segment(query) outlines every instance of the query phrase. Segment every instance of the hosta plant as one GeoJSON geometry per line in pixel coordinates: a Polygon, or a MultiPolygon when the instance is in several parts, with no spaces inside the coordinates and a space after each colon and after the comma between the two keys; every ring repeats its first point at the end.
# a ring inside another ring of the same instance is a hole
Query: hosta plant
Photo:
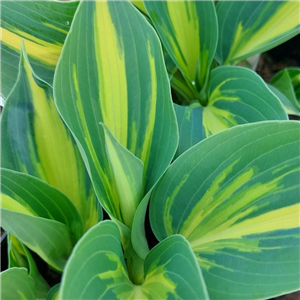
{"type": "MultiPolygon", "coordinates": [[[[97,1],[67,2],[8,2],[3,4],[2,13],[10,11],[13,4],[16,10],[26,9],[44,30],[37,31],[28,23],[10,23],[13,18],[5,15],[4,30],[12,39],[3,39],[7,52],[20,58],[17,77],[8,96],[2,115],[1,226],[9,233],[9,269],[1,273],[1,299],[264,299],[299,289],[299,187],[300,163],[299,123],[287,120],[260,122],[236,126],[210,136],[179,155],[178,148],[178,124],[171,96],[170,82],[165,63],[168,57],[150,21],[130,2],[97,1]],[[36,256],[44,261],[51,271],[62,276],[52,288],[39,272],[36,256]],[[56,48],[56,55],[51,65],[40,51],[56,48]],[[57,43],[55,31],[61,35],[61,44],[57,43]],[[106,220],[102,221],[102,207],[106,213],[106,220]],[[48,80],[44,77],[47,72],[52,79],[48,80]],[[176,150],[179,157],[174,161],[176,150]],[[156,241],[150,236],[155,233],[156,241]]],[[[222,82],[230,71],[246,84],[253,79],[261,102],[266,97],[279,118],[286,119],[286,114],[278,99],[256,75],[243,68],[219,67],[214,82],[207,73],[215,53],[203,51],[207,67],[198,74],[196,88],[200,83],[214,88],[215,102],[222,94],[224,84],[230,84],[226,100],[237,97],[230,78],[222,82]]],[[[183,1],[187,7],[198,4],[183,1]]],[[[208,2],[212,13],[215,9],[213,3],[208,2]]],[[[206,10],[206,4],[201,3],[200,11],[206,10]]],[[[239,106],[239,101],[232,101],[232,107],[239,106]]],[[[149,14],[151,3],[145,3],[146,8],[149,14]]],[[[235,54],[232,59],[245,58],[235,54]]],[[[193,14],[186,16],[187,24],[193,14]]]]}
{"type": "Polygon", "coordinates": [[[177,117],[180,137],[177,155],[182,153],[191,146],[203,139],[224,129],[240,124],[267,120],[286,119],[287,117],[278,99],[268,88],[260,77],[254,72],[248,69],[235,66],[239,62],[248,58],[253,55],[266,51],[300,33],[299,3],[292,1],[220,1],[216,4],[212,1],[144,1],[144,7],[159,35],[168,55],[174,64],[167,64],[171,79],[171,84],[175,103],[174,106],[177,117]]]}

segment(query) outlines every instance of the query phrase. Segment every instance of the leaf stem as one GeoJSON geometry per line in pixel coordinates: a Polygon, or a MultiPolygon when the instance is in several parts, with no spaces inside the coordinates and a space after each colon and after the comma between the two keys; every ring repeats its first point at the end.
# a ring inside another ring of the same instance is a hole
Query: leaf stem
{"type": "Polygon", "coordinates": [[[143,283],[144,279],[144,261],[142,258],[141,259],[135,251],[134,254],[130,257],[127,260],[127,265],[129,277],[133,284],[134,283],[136,285],[140,285],[143,283]]]}

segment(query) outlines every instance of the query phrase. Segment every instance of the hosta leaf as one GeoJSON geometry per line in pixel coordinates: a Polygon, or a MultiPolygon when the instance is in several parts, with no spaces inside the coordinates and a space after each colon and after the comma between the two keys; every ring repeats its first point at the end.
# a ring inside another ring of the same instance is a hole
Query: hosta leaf
{"type": "MultiPolygon", "coordinates": [[[[287,68],[274,75],[270,82],[272,86],[273,86],[282,93],[285,97],[280,97],[281,101],[283,98],[283,103],[288,113],[295,114],[299,115],[300,111],[300,68],[287,68]]],[[[276,90],[272,90],[277,94],[278,94],[276,90]]]]}
{"type": "Polygon", "coordinates": [[[9,170],[1,169],[1,226],[8,232],[15,236],[29,248],[37,253],[47,262],[58,270],[62,270],[67,258],[71,251],[73,244],[83,235],[83,228],[82,221],[76,209],[66,196],[46,183],[34,177],[21,173],[9,170]]]}
{"type": "Polygon", "coordinates": [[[220,1],[217,5],[217,13],[219,24],[219,29],[220,35],[216,54],[216,58],[220,64],[229,63],[233,64],[243,59],[251,56],[257,53],[261,53],[270,49],[278,45],[299,34],[300,30],[300,21],[299,17],[300,5],[298,1],[220,1]]]}
{"type": "Polygon", "coordinates": [[[27,300],[35,300],[36,298],[35,287],[35,283],[34,279],[30,276],[25,268],[12,268],[0,273],[1,283],[1,300],[14,300],[18,299],[27,300]]]}
{"type": "Polygon", "coordinates": [[[8,268],[17,267],[23,267],[29,270],[29,260],[27,256],[23,247],[22,243],[19,242],[17,238],[10,234],[9,233],[7,237],[8,241],[7,251],[8,253],[8,260],[9,260],[8,264],[8,268]]]}
{"type": "Polygon", "coordinates": [[[1,4],[1,94],[6,98],[13,87],[17,79],[21,45],[22,39],[26,46],[28,53],[29,59],[36,73],[43,79],[50,84],[52,84],[55,67],[58,59],[66,36],[68,32],[75,12],[79,2],[77,1],[68,2],[48,1],[3,1],[1,4]]]}
{"type": "Polygon", "coordinates": [[[218,67],[212,73],[208,91],[208,104],[203,110],[203,126],[205,131],[205,135],[208,136],[235,125],[268,120],[286,120],[287,116],[280,102],[269,90],[261,78],[252,71],[248,69],[239,67],[218,67]]]}
{"type": "Polygon", "coordinates": [[[178,125],[179,131],[179,144],[175,156],[177,157],[188,149],[202,140],[206,137],[205,132],[203,125],[203,107],[199,105],[199,102],[194,102],[188,106],[182,106],[174,104],[175,111],[177,118],[178,125]]]}
{"type": "Polygon", "coordinates": [[[203,107],[198,103],[194,102],[188,106],[175,106],[175,110],[177,117],[179,128],[180,140],[177,155],[181,153],[204,138],[236,125],[269,120],[286,120],[287,116],[282,105],[278,99],[268,88],[261,78],[252,71],[246,68],[230,66],[223,66],[217,68],[212,71],[210,81],[208,87],[208,102],[207,106],[203,107]]]}
{"type": "Polygon", "coordinates": [[[283,105],[287,114],[290,115],[295,115],[300,116],[300,105],[293,99],[288,98],[279,90],[270,84],[268,86],[271,91],[276,95],[283,105]]]}
{"type": "MultiPolygon", "coordinates": [[[[54,220],[46,219],[31,215],[26,211],[20,212],[2,208],[1,213],[2,217],[1,222],[1,226],[10,233],[14,235],[29,248],[36,253],[45,261],[55,269],[59,271],[62,271],[71,252],[75,242],[71,239],[71,234],[69,229],[66,225],[54,220]],[[34,237],[32,234],[34,231],[34,237]]],[[[9,200],[14,200],[10,198],[9,200]]]]}
{"type": "Polygon", "coordinates": [[[151,194],[150,190],[145,197],[143,199],[137,209],[134,217],[133,222],[131,234],[131,239],[132,245],[136,253],[144,260],[149,252],[148,240],[147,242],[147,240],[145,230],[145,219],[150,198],[151,194]]]}
{"type": "Polygon", "coordinates": [[[178,67],[190,82],[194,84],[199,91],[205,84],[216,49],[218,36],[217,21],[215,9],[213,1],[144,1],[144,4],[157,30],[166,49],[178,67]]]}
{"type": "Polygon", "coordinates": [[[102,216],[102,213],[97,200],[83,162],[76,144],[68,130],[61,119],[55,107],[51,88],[43,81],[36,77],[30,66],[23,49],[20,65],[20,73],[16,84],[6,103],[2,116],[1,147],[2,155],[1,165],[6,168],[30,174],[36,177],[40,178],[61,191],[72,201],[81,215],[84,222],[85,230],[97,223],[102,216]]]}
{"type": "Polygon", "coordinates": [[[64,272],[59,295],[59,299],[147,299],[209,299],[207,293],[200,270],[197,266],[196,260],[187,241],[182,236],[172,236],[164,241],[152,250],[147,257],[145,263],[145,277],[144,282],[140,285],[134,285],[130,280],[128,275],[120,241],[120,235],[117,227],[112,221],[104,221],[93,227],[79,242],[76,246],[72,254],[64,272]]]}
{"type": "Polygon", "coordinates": [[[49,285],[47,283],[39,272],[35,262],[27,248],[21,243],[12,235],[8,235],[8,246],[9,264],[9,268],[18,267],[24,267],[28,269],[29,274],[35,281],[35,288],[37,299],[45,299],[50,289],[49,285]]]}
{"type": "Polygon", "coordinates": [[[147,12],[144,5],[143,1],[131,1],[132,5],[133,4],[141,11],[145,14],[147,15],[147,12]]]}
{"type": "Polygon", "coordinates": [[[57,300],[58,298],[59,291],[60,285],[61,284],[57,284],[52,287],[47,295],[47,296],[46,300],[57,300]]]}
{"type": "Polygon", "coordinates": [[[111,191],[117,194],[116,197],[113,193],[114,198],[114,202],[109,202],[103,207],[112,206],[108,211],[113,211],[112,215],[114,216],[124,224],[130,228],[131,227],[133,218],[136,210],[142,197],[143,189],[143,163],[127,149],[121,145],[119,143],[107,128],[104,124],[105,145],[105,149],[109,164],[109,169],[111,173],[111,191]]]}
{"type": "Polygon", "coordinates": [[[183,154],[172,164],[154,190],[150,205],[150,221],[155,234],[159,240],[176,233],[182,234],[189,241],[202,269],[211,299],[264,299],[299,289],[300,242],[299,237],[299,196],[300,144],[299,139],[300,123],[291,121],[279,122],[274,121],[238,126],[208,138],[183,154]]]}
{"type": "Polygon", "coordinates": [[[63,118],[76,137],[99,198],[107,210],[107,202],[116,205],[111,184],[115,184],[114,179],[108,177],[109,164],[105,146],[105,138],[101,122],[105,124],[121,145],[134,154],[144,165],[144,194],[150,189],[165,170],[173,157],[177,144],[177,133],[176,122],[172,106],[168,79],[163,62],[162,51],[157,37],[154,31],[141,14],[129,2],[83,1],[78,8],[76,17],[72,25],[71,31],[67,38],[57,70],[54,82],[54,93],[57,106],[63,118]]]}

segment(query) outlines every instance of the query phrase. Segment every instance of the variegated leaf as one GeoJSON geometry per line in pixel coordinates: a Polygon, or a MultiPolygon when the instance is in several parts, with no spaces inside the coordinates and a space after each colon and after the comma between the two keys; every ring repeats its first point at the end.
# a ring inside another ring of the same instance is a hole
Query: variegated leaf
{"type": "MultiPolygon", "coordinates": [[[[191,147],[196,144],[200,141],[206,138],[203,121],[203,111],[206,109],[199,105],[199,101],[195,101],[188,106],[183,106],[174,104],[175,111],[177,118],[178,125],[179,131],[179,143],[175,157],[177,157],[191,147]]],[[[212,120],[213,123],[216,120],[212,120]]]]}
{"type": "Polygon", "coordinates": [[[77,1],[66,2],[52,1],[3,1],[1,4],[1,95],[7,98],[17,79],[21,45],[22,39],[26,46],[30,62],[37,75],[50,84],[52,84],[53,80],[54,70],[58,59],[66,36],[68,32],[75,12],[79,2],[77,1]]]}
{"type": "Polygon", "coordinates": [[[133,222],[131,233],[131,240],[132,246],[136,253],[144,260],[149,252],[149,247],[146,235],[145,228],[146,215],[149,202],[152,191],[152,188],[143,199],[136,210],[133,222]]]}
{"type": "Polygon", "coordinates": [[[10,234],[8,236],[8,248],[9,264],[9,268],[18,267],[24,267],[28,269],[28,273],[35,281],[35,288],[37,299],[45,299],[50,289],[50,287],[40,273],[32,256],[26,247],[20,242],[19,242],[17,238],[10,234]]]}
{"type": "Polygon", "coordinates": [[[242,60],[255,54],[264,52],[284,42],[300,33],[300,20],[299,16],[300,8],[300,3],[297,1],[219,1],[217,5],[217,13],[219,24],[219,40],[216,55],[217,61],[221,64],[234,64],[242,60]]]}
{"type": "Polygon", "coordinates": [[[104,207],[115,218],[130,228],[132,224],[133,218],[136,210],[142,197],[143,189],[143,163],[135,156],[118,142],[105,125],[102,125],[104,130],[105,151],[108,162],[107,174],[102,174],[102,177],[106,179],[106,183],[111,193],[110,198],[112,201],[104,202],[105,198],[103,201],[104,207]]]}
{"type": "Polygon", "coordinates": [[[131,3],[135,5],[138,9],[146,15],[147,15],[147,10],[145,8],[143,1],[137,0],[139,1],[133,1],[131,0],[131,3]]]}
{"type": "Polygon", "coordinates": [[[36,76],[33,72],[23,49],[20,64],[19,76],[15,87],[10,95],[3,111],[1,123],[2,128],[1,137],[1,163],[2,167],[30,174],[43,180],[64,193],[74,204],[82,217],[84,224],[86,230],[98,222],[102,217],[102,212],[94,192],[83,162],[76,144],[67,128],[61,119],[54,104],[51,87],[36,76]]]}
{"type": "Polygon", "coordinates": [[[210,137],[184,153],[172,164],[154,190],[150,205],[150,221],[155,234],[159,240],[176,233],[182,234],[189,241],[196,256],[212,299],[265,299],[299,289],[300,239],[299,233],[300,155],[300,144],[299,139],[300,123],[290,121],[272,121],[235,127],[210,137]]]}
{"type": "Polygon", "coordinates": [[[16,237],[29,248],[40,255],[45,261],[58,270],[62,270],[75,242],[83,235],[83,225],[79,214],[72,202],[62,193],[38,178],[25,174],[6,169],[1,169],[1,226],[8,232],[16,237]]]}
{"type": "Polygon", "coordinates": [[[231,127],[242,124],[270,120],[287,120],[287,115],[282,105],[278,99],[268,88],[262,79],[252,71],[246,68],[231,66],[223,66],[217,68],[212,71],[208,89],[208,102],[207,106],[201,106],[198,102],[193,102],[188,106],[181,106],[175,105],[175,110],[179,128],[180,140],[177,152],[177,156],[206,137],[231,127]]]}
{"type": "Polygon", "coordinates": [[[18,299],[27,300],[33,300],[37,299],[35,291],[35,282],[32,277],[28,275],[27,269],[23,268],[12,268],[0,273],[1,285],[1,300],[14,300],[18,299]]]}
{"type": "MultiPolygon", "coordinates": [[[[113,187],[118,185],[117,189],[121,188],[119,180],[110,175],[111,164],[107,152],[107,141],[100,123],[104,123],[119,143],[118,147],[125,147],[144,163],[141,197],[150,189],[165,170],[173,157],[177,144],[177,130],[175,117],[171,101],[169,82],[163,61],[162,52],[158,39],[154,31],[141,14],[129,2],[83,1],[78,8],[76,18],[66,41],[54,80],[54,93],[57,106],[63,118],[75,136],[95,187],[96,192],[106,210],[114,217],[122,221],[119,215],[113,212],[113,208],[118,206],[121,200],[113,187]]],[[[125,166],[119,157],[121,165],[125,166]]],[[[122,172],[126,174],[125,168],[122,172]]]]}
{"type": "Polygon", "coordinates": [[[139,285],[133,284],[129,277],[124,258],[120,241],[120,235],[117,227],[112,221],[104,221],[93,227],[79,242],[76,246],[65,269],[63,276],[59,295],[59,299],[123,299],[209,299],[200,269],[197,265],[196,258],[191,250],[188,242],[181,236],[173,236],[167,239],[151,250],[145,261],[145,274],[143,282],[139,285]]]}
{"type": "Polygon", "coordinates": [[[175,63],[187,79],[191,85],[195,85],[196,89],[199,92],[202,88],[206,86],[209,72],[216,48],[218,35],[217,22],[215,7],[213,1],[144,1],[144,4],[153,23],[158,32],[165,47],[175,63]]]}

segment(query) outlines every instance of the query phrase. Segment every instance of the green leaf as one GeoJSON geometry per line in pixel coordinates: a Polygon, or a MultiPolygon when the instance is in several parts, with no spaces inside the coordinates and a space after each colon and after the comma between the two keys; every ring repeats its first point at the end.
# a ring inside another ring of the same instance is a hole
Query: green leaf
{"type": "MultiPolygon", "coordinates": [[[[54,82],[54,93],[57,106],[63,118],[75,136],[94,185],[97,194],[105,209],[118,220],[123,221],[123,217],[113,210],[121,201],[112,186],[117,184],[118,179],[110,177],[112,165],[109,161],[106,145],[107,141],[100,123],[104,123],[119,143],[137,157],[144,164],[143,175],[143,189],[139,202],[145,193],[150,189],[165,170],[173,157],[177,146],[177,130],[175,117],[171,101],[169,82],[163,61],[162,52],[158,38],[154,31],[141,14],[129,2],[83,1],[79,6],[71,31],[66,41],[57,69],[54,82]]],[[[126,162],[122,162],[122,168],[126,166],[126,162]]],[[[131,221],[125,221],[129,227],[131,221]]],[[[132,157],[131,160],[138,160],[132,157]]],[[[123,173],[127,172],[124,168],[123,173]]]]}
{"type": "Polygon", "coordinates": [[[188,149],[202,140],[206,137],[203,125],[203,108],[198,104],[200,103],[195,101],[188,106],[183,106],[174,104],[175,111],[177,118],[178,125],[179,131],[179,143],[175,157],[177,157],[188,149]]]}
{"type": "Polygon", "coordinates": [[[3,1],[1,4],[1,95],[7,98],[17,79],[21,45],[22,39],[25,44],[29,58],[35,72],[44,80],[52,85],[55,67],[58,59],[65,39],[70,27],[73,17],[78,5],[78,1],[67,2],[43,1],[3,1]]]}
{"type": "Polygon", "coordinates": [[[75,242],[83,235],[83,227],[81,218],[71,201],[63,194],[40,179],[21,173],[9,170],[1,169],[1,226],[8,232],[15,236],[29,248],[41,256],[48,263],[58,270],[62,270],[75,242]]]}
{"type": "MultiPolygon", "coordinates": [[[[274,75],[274,76],[269,83],[273,86],[283,94],[284,98],[281,95],[280,99],[282,99],[285,107],[288,113],[293,114],[299,115],[300,109],[300,68],[287,68],[283,70],[274,75]]],[[[275,93],[278,91],[274,90],[272,91],[275,93]]]]}
{"type": "Polygon", "coordinates": [[[29,260],[27,256],[23,247],[22,243],[20,243],[16,237],[10,234],[9,233],[7,237],[8,243],[7,249],[8,255],[8,268],[17,267],[23,267],[29,270],[29,260]]]}
{"type": "Polygon", "coordinates": [[[300,105],[296,102],[295,101],[288,98],[279,90],[270,84],[268,86],[271,91],[276,95],[281,102],[284,107],[287,114],[289,115],[293,115],[300,116],[300,105]]]}
{"type": "Polygon", "coordinates": [[[120,235],[117,227],[112,221],[105,221],[99,223],[86,233],[76,246],[65,269],[62,280],[59,299],[168,299],[209,299],[200,269],[187,241],[181,236],[172,236],[164,241],[152,250],[147,257],[145,263],[145,277],[144,282],[140,285],[134,285],[130,280],[127,271],[120,241],[120,235]]]}
{"type": "Polygon", "coordinates": [[[166,49],[178,67],[191,84],[195,85],[199,92],[206,84],[210,68],[216,49],[218,36],[217,21],[215,7],[213,1],[144,1],[144,4],[157,30],[166,49]]]}
{"type": "Polygon", "coordinates": [[[64,193],[74,204],[81,215],[84,223],[85,230],[97,223],[102,217],[102,211],[97,200],[83,162],[76,144],[69,131],[61,119],[54,104],[51,87],[34,74],[27,59],[24,48],[22,51],[18,80],[6,103],[2,116],[1,124],[2,128],[1,135],[1,152],[2,158],[1,163],[2,167],[30,174],[43,180],[64,193]]]}
{"type": "Polygon", "coordinates": [[[36,298],[35,287],[35,283],[34,279],[30,276],[25,268],[12,268],[0,273],[1,283],[1,300],[14,300],[18,299],[27,300],[35,300],[36,298]]]}
{"type": "Polygon", "coordinates": [[[183,154],[172,164],[154,190],[150,205],[150,218],[152,229],[159,240],[176,233],[181,234],[186,237],[196,255],[212,299],[265,299],[299,289],[300,242],[299,237],[299,208],[300,144],[299,139],[300,123],[291,121],[274,121],[238,126],[208,138],[183,154]]]}
{"type": "Polygon", "coordinates": [[[131,227],[134,215],[137,208],[142,197],[143,189],[143,163],[128,150],[119,143],[111,133],[107,127],[103,124],[105,139],[105,149],[109,165],[111,183],[110,190],[112,192],[113,202],[104,203],[104,207],[109,211],[113,211],[112,215],[128,227],[131,227]]]}
{"type": "Polygon", "coordinates": [[[185,105],[189,104],[192,100],[194,100],[198,99],[198,95],[196,91],[191,88],[184,79],[181,74],[175,73],[172,77],[170,82],[171,84],[173,95],[173,102],[178,103],[185,105]]]}
{"type": "Polygon", "coordinates": [[[193,102],[188,106],[183,107],[175,106],[175,110],[179,128],[180,139],[178,149],[176,154],[177,156],[196,143],[209,136],[231,127],[242,124],[270,120],[287,120],[287,115],[282,105],[278,99],[268,88],[262,79],[254,72],[246,68],[231,66],[224,66],[216,68],[212,71],[210,81],[208,87],[208,102],[207,106],[203,107],[197,102],[193,102]]]}
{"type": "Polygon", "coordinates": [[[60,299],[58,298],[60,286],[60,284],[57,284],[53,286],[50,290],[47,296],[46,300],[56,300],[60,299]]]}
{"type": "Polygon", "coordinates": [[[279,100],[271,93],[262,79],[254,72],[248,69],[240,67],[220,67],[213,70],[208,90],[208,104],[203,110],[203,125],[206,137],[235,125],[268,120],[286,120],[287,116],[279,100]]]}
{"type": "Polygon", "coordinates": [[[219,30],[220,34],[216,56],[217,61],[221,64],[234,64],[242,60],[255,54],[264,52],[284,42],[300,33],[299,8],[299,2],[295,1],[219,1],[217,5],[217,13],[219,24],[219,30]]]}
{"type": "Polygon", "coordinates": [[[136,253],[144,260],[149,252],[149,248],[146,236],[145,229],[145,221],[148,205],[152,191],[152,188],[143,199],[139,205],[137,209],[134,217],[133,222],[131,233],[131,239],[132,245],[136,253]]]}
{"type": "Polygon", "coordinates": [[[31,255],[27,248],[21,243],[14,236],[9,234],[8,237],[8,246],[9,264],[9,268],[18,267],[23,267],[27,268],[29,272],[29,276],[31,276],[35,281],[35,285],[36,295],[38,299],[45,299],[50,288],[45,280],[39,272],[34,260],[31,255]]]}
{"type": "Polygon", "coordinates": [[[137,0],[139,1],[133,1],[131,0],[131,3],[135,5],[138,9],[146,15],[147,15],[147,12],[144,5],[143,1],[141,1],[137,0]]]}

